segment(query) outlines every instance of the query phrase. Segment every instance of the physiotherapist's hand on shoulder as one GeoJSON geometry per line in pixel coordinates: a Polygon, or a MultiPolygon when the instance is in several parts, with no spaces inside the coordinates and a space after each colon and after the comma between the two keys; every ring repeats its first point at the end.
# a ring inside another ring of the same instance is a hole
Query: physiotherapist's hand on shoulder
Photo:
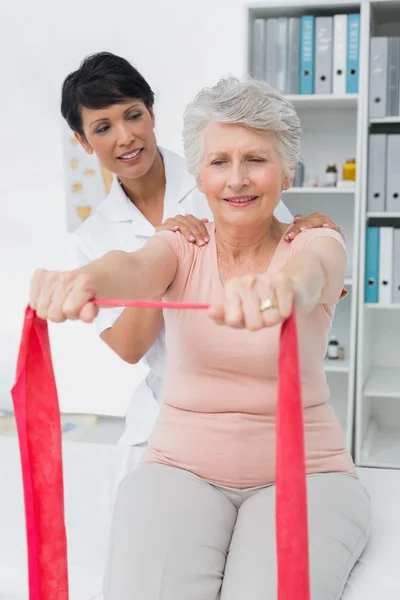
{"type": "Polygon", "coordinates": [[[209,242],[208,232],[205,226],[205,224],[209,222],[206,218],[201,220],[189,214],[190,215],[178,215],[173,218],[168,218],[160,226],[156,228],[156,232],[166,230],[182,234],[189,242],[194,243],[199,246],[203,246],[209,242]]]}
{"type": "Polygon", "coordinates": [[[32,309],[36,311],[37,317],[59,323],[68,319],[75,320],[79,319],[90,324],[97,315],[100,308],[91,301],[96,297],[92,279],[89,275],[82,273],[78,270],[67,272],[51,271],[40,269],[35,272],[31,282],[29,303],[32,309]]]}
{"type": "Polygon", "coordinates": [[[246,328],[252,331],[256,331],[266,327],[270,327],[280,323],[290,316],[298,294],[300,290],[299,286],[293,278],[283,273],[278,273],[277,275],[271,276],[267,274],[250,274],[232,278],[225,283],[224,290],[224,301],[222,305],[210,307],[209,316],[218,324],[226,325],[235,328],[246,328]]]}
{"type": "Polygon", "coordinates": [[[297,214],[294,218],[292,226],[288,230],[285,235],[285,240],[289,242],[293,241],[302,231],[309,229],[321,228],[322,227],[335,230],[344,237],[341,230],[329,216],[325,216],[318,212],[314,212],[309,215],[305,216],[301,214],[297,214]]]}

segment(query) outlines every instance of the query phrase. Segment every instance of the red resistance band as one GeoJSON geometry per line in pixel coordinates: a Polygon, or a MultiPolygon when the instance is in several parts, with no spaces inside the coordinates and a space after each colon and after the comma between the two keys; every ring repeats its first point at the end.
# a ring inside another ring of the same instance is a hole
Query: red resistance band
{"type": "MultiPolygon", "coordinates": [[[[65,527],[60,413],[51,357],[47,322],[38,318],[29,306],[26,310],[17,366],[16,381],[12,391],[20,448],[24,494],[28,555],[29,600],[68,600],[67,544],[65,527]]],[[[303,416],[300,382],[297,336],[295,313],[282,324],[278,365],[279,375],[276,433],[276,524],[278,587],[278,600],[310,600],[308,537],[303,416]]],[[[207,309],[209,305],[136,301],[96,300],[100,305],[185,309],[207,309]]]]}

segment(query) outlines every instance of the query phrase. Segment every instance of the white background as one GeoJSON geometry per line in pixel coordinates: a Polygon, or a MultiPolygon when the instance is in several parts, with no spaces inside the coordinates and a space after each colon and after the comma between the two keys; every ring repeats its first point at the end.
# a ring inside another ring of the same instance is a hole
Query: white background
{"type": "MultiPolygon", "coordinates": [[[[0,408],[11,407],[10,389],[12,385],[23,317],[31,274],[36,267],[63,269],[75,264],[74,240],[66,233],[64,200],[60,113],[60,87],[65,76],[77,67],[84,56],[90,53],[107,50],[124,56],[140,70],[156,93],[157,136],[160,144],[181,153],[181,118],[185,106],[203,85],[213,85],[221,76],[245,74],[246,68],[246,10],[244,0],[158,0],[137,2],[122,0],[116,3],[103,0],[71,0],[67,3],[41,0],[21,0],[17,2],[2,2],[0,9],[1,34],[0,39],[0,194],[2,211],[0,222],[0,273],[1,277],[0,314],[0,408]]],[[[72,324],[51,326],[53,354],[61,408],[66,411],[124,414],[131,393],[141,376],[136,367],[127,366],[98,340],[91,326],[72,324]]]]}

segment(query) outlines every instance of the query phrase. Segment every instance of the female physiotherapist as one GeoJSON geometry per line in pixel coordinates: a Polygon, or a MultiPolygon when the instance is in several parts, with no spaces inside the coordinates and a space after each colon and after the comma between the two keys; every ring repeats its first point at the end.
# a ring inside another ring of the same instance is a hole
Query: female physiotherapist
{"type": "MultiPolygon", "coordinates": [[[[142,247],[158,227],[178,231],[194,243],[202,246],[208,242],[206,229],[202,220],[213,219],[206,200],[196,186],[195,180],[188,172],[183,158],[168,150],[158,147],[154,132],[155,120],[153,109],[154,95],[148,83],[128,61],[112,54],[103,52],[87,57],[78,69],[70,74],[63,82],[61,112],[80,143],[89,154],[95,153],[99,161],[107,170],[116,175],[108,196],[93,215],[83,223],[77,231],[78,256],[81,264],[91,261],[114,249],[134,251],[142,247]]],[[[162,310],[121,309],[102,309],[97,317],[96,325],[102,339],[125,361],[136,364],[143,357],[149,369],[147,377],[137,389],[128,408],[125,430],[120,443],[126,445],[138,445],[147,442],[158,414],[165,359],[164,331],[162,310]]],[[[338,229],[332,221],[317,212],[307,218],[296,219],[288,239],[292,239],[304,228],[327,226],[338,229]]],[[[294,219],[281,200],[275,212],[276,219],[289,223],[294,219]]]]}

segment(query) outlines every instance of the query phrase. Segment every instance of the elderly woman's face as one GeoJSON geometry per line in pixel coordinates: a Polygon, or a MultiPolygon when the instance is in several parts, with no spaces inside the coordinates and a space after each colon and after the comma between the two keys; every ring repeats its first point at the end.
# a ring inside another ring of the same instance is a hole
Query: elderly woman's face
{"type": "Polygon", "coordinates": [[[199,189],[205,194],[216,220],[244,226],[266,221],[271,217],[279,200],[281,190],[289,188],[290,182],[285,173],[283,163],[277,151],[274,137],[270,134],[250,129],[240,125],[217,123],[211,123],[204,132],[204,148],[198,180],[199,189]]]}

